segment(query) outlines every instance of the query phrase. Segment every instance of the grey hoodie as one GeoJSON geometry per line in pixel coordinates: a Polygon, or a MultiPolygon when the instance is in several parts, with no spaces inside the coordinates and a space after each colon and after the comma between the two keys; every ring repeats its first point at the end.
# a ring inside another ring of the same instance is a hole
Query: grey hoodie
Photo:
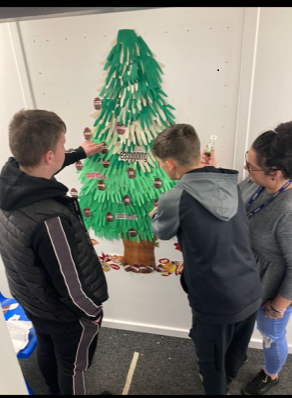
{"type": "Polygon", "coordinates": [[[237,184],[238,171],[205,167],[199,169],[195,169],[183,175],[173,189],[162,194],[152,218],[152,231],[159,239],[167,240],[177,235],[184,259],[184,269],[181,280],[184,288],[187,293],[192,309],[196,312],[199,319],[209,323],[234,323],[243,320],[258,309],[261,301],[261,289],[259,273],[251,248],[250,239],[245,210],[237,184]]]}

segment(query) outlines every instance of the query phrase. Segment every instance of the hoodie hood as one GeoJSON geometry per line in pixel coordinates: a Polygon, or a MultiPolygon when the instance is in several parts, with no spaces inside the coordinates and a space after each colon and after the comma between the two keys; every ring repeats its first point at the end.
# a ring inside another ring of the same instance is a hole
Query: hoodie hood
{"type": "Polygon", "coordinates": [[[237,213],[238,205],[238,191],[237,182],[239,173],[235,170],[223,169],[219,169],[210,166],[193,170],[183,175],[179,180],[176,186],[186,191],[193,197],[213,215],[223,221],[228,221],[237,213]]]}
{"type": "Polygon", "coordinates": [[[68,188],[64,185],[56,181],[54,177],[50,179],[30,176],[19,169],[19,165],[15,158],[10,157],[2,169],[0,177],[0,208],[5,211],[12,211],[32,204],[42,200],[49,199],[54,197],[66,195],[68,188]]]}

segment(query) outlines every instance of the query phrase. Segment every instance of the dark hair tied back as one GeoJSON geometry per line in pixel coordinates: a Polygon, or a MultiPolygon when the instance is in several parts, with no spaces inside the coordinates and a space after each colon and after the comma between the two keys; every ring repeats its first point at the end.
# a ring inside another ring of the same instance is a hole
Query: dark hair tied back
{"type": "Polygon", "coordinates": [[[263,133],[253,142],[252,147],[257,156],[257,162],[260,167],[266,168],[266,174],[270,174],[274,170],[281,170],[285,179],[292,179],[292,121],[290,122],[282,123],[277,126],[275,130],[270,130],[263,133]]]}

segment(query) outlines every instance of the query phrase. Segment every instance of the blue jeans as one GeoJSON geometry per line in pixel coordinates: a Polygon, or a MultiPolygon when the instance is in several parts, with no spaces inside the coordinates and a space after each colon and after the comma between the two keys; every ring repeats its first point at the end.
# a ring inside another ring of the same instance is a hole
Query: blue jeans
{"type": "Polygon", "coordinates": [[[264,311],[261,307],[258,311],[257,318],[257,328],[263,336],[263,349],[265,360],[265,371],[271,375],[276,374],[280,371],[286,360],[288,355],[288,347],[286,337],[286,327],[288,323],[290,316],[292,312],[292,307],[289,306],[284,313],[283,318],[279,319],[269,319],[264,316],[264,311]]]}

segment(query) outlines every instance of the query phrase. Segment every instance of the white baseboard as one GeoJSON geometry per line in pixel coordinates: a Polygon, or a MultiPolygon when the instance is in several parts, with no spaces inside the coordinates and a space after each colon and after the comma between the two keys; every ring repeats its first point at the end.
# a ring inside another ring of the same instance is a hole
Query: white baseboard
{"type": "Polygon", "coordinates": [[[102,322],[102,326],[110,328],[139,332],[155,334],[173,337],[188,338],[189,330],[183,329],[172,328],[156,326],[157,325],[143,324],[135,323],[108,319],[104,318],[102,322]]]}
{"type": "MultiPolygon", "coordinates": [[[[143,324],[114,320],[104,318],[102,324],[105,327],[122,330],[138,332],[155,334],[165,336],[184,338],[189,338],[189,330],[185,329],[172,328],[166,327],[156,326],[158,325],[143,324]]],[[[249,348],[262,349],[262,340],[258,339],[252,338],[249,344],[249,348]]],[[[288,344],[288,350],[289,354],[292,354],[292,344],[288,344]]]]}

